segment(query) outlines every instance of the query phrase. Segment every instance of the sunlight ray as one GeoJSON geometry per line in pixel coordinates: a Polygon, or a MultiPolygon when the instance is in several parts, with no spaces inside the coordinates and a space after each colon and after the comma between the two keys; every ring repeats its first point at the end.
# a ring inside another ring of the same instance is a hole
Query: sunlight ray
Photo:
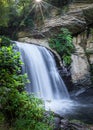
{"type": "Polygon", "coordinates": [[[34,8],[35,8],[36,4],[33,4],[32,8],[31,8],[26,16],[22,21],[20,24],[21,26],[27,18],[34,8]]]}
{"type": "Polygon", "coordinates": [[[42,7],[40,3],[39,5],[42,17],[43,22],[44,24],[44,17],[42,7]]]}

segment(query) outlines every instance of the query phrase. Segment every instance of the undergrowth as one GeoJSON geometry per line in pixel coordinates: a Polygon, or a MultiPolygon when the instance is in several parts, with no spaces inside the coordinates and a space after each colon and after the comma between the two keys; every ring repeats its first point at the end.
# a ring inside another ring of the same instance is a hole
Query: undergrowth
{"type": "Polygon", "coordinates": [[[72,60],[71,59],[71,54],[74,50],[74,46],[72,42],[72,38],[71,33],[67,30],[69,29],[63,28],[61,28],[61,30],[59,34],[55,34],[52,38],[49,39],[49,44],[51,48],[58,52],[61,57],[61,58],[63,61],[65,65],[70,65],[72,60]]]}

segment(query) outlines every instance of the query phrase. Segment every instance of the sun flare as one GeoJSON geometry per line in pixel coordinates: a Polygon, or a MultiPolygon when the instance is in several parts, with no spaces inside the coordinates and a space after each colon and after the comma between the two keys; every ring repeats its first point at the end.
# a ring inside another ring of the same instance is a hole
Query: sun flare
{"type": "Polygon", "coordinates": [[[36,3],[38,3],[42,2],[42,0],[35,0],[36,3]]]}

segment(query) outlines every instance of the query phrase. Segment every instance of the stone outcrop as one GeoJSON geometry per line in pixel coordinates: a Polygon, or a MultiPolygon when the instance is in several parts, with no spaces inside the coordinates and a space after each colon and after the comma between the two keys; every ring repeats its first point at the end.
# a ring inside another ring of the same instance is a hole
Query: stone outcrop
{"type": "Polygon", "coordinates": [[[79,34],[79,33],[84,31],[85,30],[86,30],[88,25],[93,24],[93,4],[89,4],[85,6],[83,8],[83,5],[81,9],[81,6],[79,9],[79,7],[75,9],[74,8],[71,12],[71,8],[70,10],[66,15],[58,16],[56,16],[56,17],[45,21],[44,25],[40,28],[42,28],[40,31],[36,30],[33,31],[35,32],[31,32],[31,29],[29,33],[29,30],[22,32],[19,33],[19,37],[28,36],[26,37],[42,38],[47,38],[52,36],[56,33],[59,33],[61,28],[64,27],[69,29],[69,30],[72,34],[73,35],[79,34]]]}
{"type": "Polygon", "coordinates": [[[71,35],[76,35],[80,33],[81,32],[82,32],[87,29],[87,26],[93,23],[93,3],[92,5],[88,5],[88,7],[84,7],[84,9],[82,6],[82,9],[79,9],[68,12],[66,15],[54,18],[50,20],[46,20],[44,26],[43,25],[42,29],[40,33],[33,34],[34,37],[50,37],[54,35],[55,33],[59,33],[61,28],[64,27],[69,29],[69,31],[73,34],[71,35]]]}

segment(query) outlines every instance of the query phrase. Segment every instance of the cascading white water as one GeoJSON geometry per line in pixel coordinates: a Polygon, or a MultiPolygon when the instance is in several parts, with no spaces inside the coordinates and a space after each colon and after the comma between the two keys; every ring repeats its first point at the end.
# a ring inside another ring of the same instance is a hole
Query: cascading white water
{"type": "Polygon", "coordinates": [[[27,90],[29,93],[32,92],[39,96],[40,97],[47,100],[56,99],[65,99],[69,98],[69,94],[68,93],[65,85],[59,74],[57,69],[56,66],[52,53],[49,51],[44,47],[34,45],[30,44],[25,44],[17,43],[17,45],[19,48],[22,55],[22,58],[25,65],[25,71],[28,75],[28,77],[31,83],[28,85],[27,86],[27,90]]]}
{"type": "Polygon", "coordinates": [[[51,109],[55,111],[58,109],[58,111],[60,106],[60,109],[63,109],[64,107],[68,109],[69,107],[68,108],[69,104],[71,107],[71,101],[69,99],[69,95],[66,87],[63,81],[58,72],[54,58],[52,53],[44,47],[39,46],[31,44],[23,43],[16,42],[17,46],[18,46],[19,50],[21,53],[22,59],[24,63],[23,70],[27,74],[30,81],[30,83],[26,85],[26,89],[28,92],[29,93],[33,93],[39,97],[46,101],[45,104],[45,105],[47,109],[51,109]],[[67,102],[65,102],[65,100],[69,101],[67,102]],[[64,104],[65,103],[65,106],[64,104]]]}

